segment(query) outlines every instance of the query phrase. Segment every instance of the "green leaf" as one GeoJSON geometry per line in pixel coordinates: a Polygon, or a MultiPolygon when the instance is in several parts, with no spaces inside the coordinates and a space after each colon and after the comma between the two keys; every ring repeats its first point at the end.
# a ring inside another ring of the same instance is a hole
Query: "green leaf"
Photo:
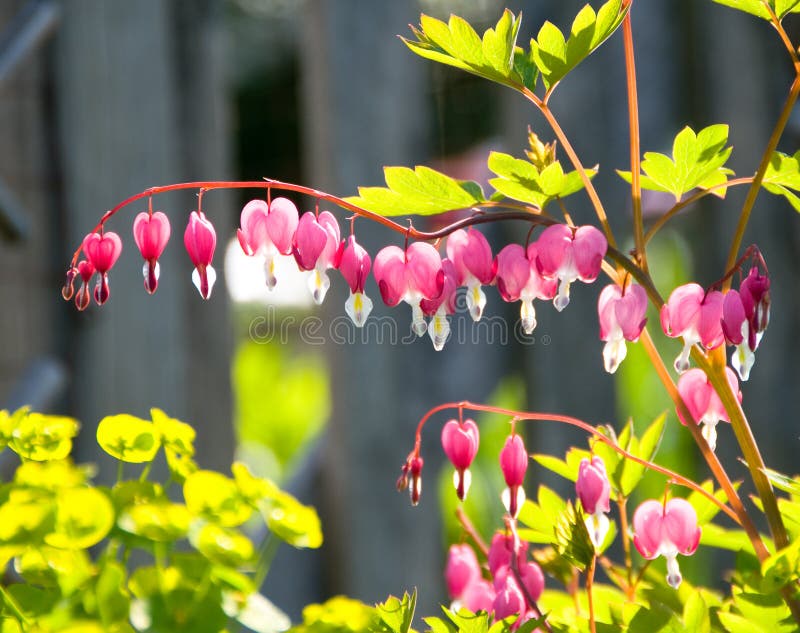
{"type": "Polygon", "coordinates": [[[756,623],[771,633],[788,633],[797,631],[797,626],[787,606],[780,595],[776,593],[770,594],[757,593],[745,590],[738,587],[733,587],[732,591],[735,607],[742,615],[752,622],[756,623]]]}
{"type": "Polygon", "coordinates": [[[11,438],[7,445],[22,458],[38,461],[60,460],[66,458],[70,454],[72,447],[72,438],[77,435],[79,428],[78,422],[72,418],[61,416],[47,415],[35,412],[27,413],[27,409],[13,414],[12,419],[15,424],[11,432],[11,438]]]}
{"type": "Polygon", "coordinates": [[[549,470],[573,482],[577,481],[578,474],[580,463],[584,458],[590,459],[591,455],[589,451],[572,447],[566,453],[566,460],[562,460],[553,456],[541,454],[535,454],[531,456],[533,460],[549,470]]]}
{"type": "MultiPolygon", "coordinates": [[[[729,633],[766,633],[766,631],[756,623],[750,621],[742,616],[732,613],[719,611],[717,615],[721,623],[729,633]]],[[[719,2],[721,0],[714,0],[719,2]]]]}
{"type": "Polygon", "coordinates": [[[555,528],[555,546],[559,554],[579,569],[583,571],[592,559],[595,553],[584,519],[582,512],[574,507],[571,501],[566,501],[566,508],[558,517],[555,528]]]}
{"type": "Polygon", "coordinates": [[[565,38],[560,29],[548,21],[543,24],[536,38],[531,40],[531,54],[541,74],[545,86],[550,93],[563,77],[594,51],[619,27],[628,9],[623,9],[621,0],[609,0],[595,13],[594,9],[588,4],[583,7],[574,20],[570,31],[569,38],[565,38]]]}
{"type": "Polygon", "coordinates": [[[51,546],[66,549],[86,549],[98,543],[109,533],[114,523],[114,509],[108,497],[96,488],[76,488],[60,491],[56,499],[54,531],[44,537],[45,542],[51,546]]]}
{"type": "Polygon", "coordinates": [[[197,532],[193,532],[190,536],[190,543],[207,558],[215,563],[229,567],[237,568],[253,560],[255,555],[255,549],[251,540],[235,529],[222,527],[212,523],[205,523],[197,532]]]}
{"type": "Polygon", "coordinates": [[[101,420],[97,429],[97,440],[102,449],[112,456],[122,461],[130,463],[143,463],[152,461],[160,446],[160,439],[157,435],[153,423],[128,414],[119,414],[105,417],[101,420]]]}
{"type": "Polygon", "coordinates": [[[415,53],[425,58],[461,69],[504,85],[516,88],[527,86],[531,78],[531,72],[526,68],[524,73],[517,70],[517,48],[515,44],[520,25],[520,17],[506,9],[495,27],[488,29],[481,38],[470,25],[460,17],[452,16],[447,23],[424,14],[420,17],[420,28],[412,28],[416,41],[402,38],[405,44],[415,53]]]}
{"type": "Polygon", "coordinates": [[[384,628],[383,630],[393,633],[407,633],[411,630],[411,626],[415,612],[417,595],[416,590],[410,594],[406,592],[401,600],[394,596],[390,596],[385,602],[377,604],[375,607],[380,621],[384,628]]]}
{"type": "Polygon", "coordinates": [[[403,167],[384,167],[384,173],[387,187],[359,187],[359,195],[347,198],[346,201],[383,216],[410,215],[433,215],[456,209],[467,208],[486,201],[479,185],[474,182],[460,182],[446,175],[424,166],[418,166],[413,169],[403,167]]]}
{"type": "MultiPolygon", "coordinates": [[[[720,508],[705,496],[697,491],[692,491],[686,500],[694,507],[697,514],[698,520],[698,524],[702,526],[709,522],[720,512],[720,508]]],[[[727,502],[727,496],[722,489],[714,490],[713,482],[709,479],[700,484],[701,488],[710,493],[721,502],[727,502]]],[[[738,490],[741,482],[733,482],[734,490],[738,490]]]]}
{"type": "MultiPolygon", "coordinates": [[[[728,139],[728,125],[718,124],[704,128],[697,135],[688,125],[674,138],[672,158],[656,152],[646,152],[641,165],[644,175],[641,181],[642,188],[672,193],[678,201],[686,193],[696,188],[705,188],[725,182],[732,171],[724,167],[732,151],[731,147],[725,147],[728,139]]],[[[626,182],[631,182],[630,172],[617,171],[626,182]]],[[[715,195],[724,197],[726,188],[714,190],[715,195]]]]}
{"type": "MultiPolygon", "coordinates": [[[[646,430],[640,441],[636,442],[632,435],[628,451],[639,458],[648,461],[652,461],[657,451],[663,435],[666,419],[666,414],[662,413],[646,430]]],[[[623,467],[619,482],[621,492],[624,497],[629,496],[641,480],[646,470],[645,466],[628,459],[622,459],[623,467]]]]}
{"type": "Polygon", "coordinates": [[[322,545],[323,539],[320,520],[316,511],[313,507],[304,505],[287,492],[277,491],[269,500],[261,504],[261,512],[270,530],[277,536],[293,547],[300,548],[317,548],[322,545]]]}
{"type": "Polygon", "coordinates": [[[769,556],[761,565],[762,579],[760,585],[760,590],[765,593],[774,593],[798,578],[798,573],[800,565],[800,541],[796,541],[790,545],[769,556]]]}
{"type": "Polygon", "coordinates": [[[776,151],[771,158],[762,182],[763,188],[772,194],[784,196],[796,211],[800,212],[800,198],[794,192],[800,191],[800,150],[792,156],[776,151]]]}
{"type": "Polygon", "coordinates": [[[304,607],[302,615],[303,624],[290,629],[288,633],[345,633],[380,630],[376,612],[374,608],[355,600],[342,596],[337,596],[322,604],[311,604],[304,607]]]}
{"type": "Polygon", "coordinates": [[[203,516],[225,527],[233,527],[243,524],[252,514],[252,508],[242,496],[234,480],[214,471],[200,470],[190,475],[186,480],[183,487],[184,499],[189,510],[194,514],[203,516]]]}
{"type": "MultiPolygon", "coordinates": [[[[769,12],[761,0],[713,0],[717,3],[742,11],[769,21],[771,21],[771,17],[769,12]]],[[[800,0],[770,0],[769,4],[775,12],[779,20],[784,18],[787,14],[800,12],[800,0]]]]}
{"type": "Polygon", "coordinates": [[[192,515],[184,504],[170,503],[164,499],[153,503],[142,503],[130,506],[118,519],[119,528],[152,541],[161,542],[174,541],[185,537],[188,533],[192,515]]]}
{"type": "Polygon", "coordinates": [[[696,633],[710,633],[711,629],[711,624],[708,607],[700,592],[693,592],[689,597],[684,606],[683,613],[683,623],[687,630],[696,633]]]}
{"type": "Polygon", "coordinates": [[[95,589],[98,612],[103,623],[107,628],[114,623],[128,620],[130,608],[130,596],[126,589],[126,570],[121,564],[113,560],[106,560],[98,577],[95,589]]]}

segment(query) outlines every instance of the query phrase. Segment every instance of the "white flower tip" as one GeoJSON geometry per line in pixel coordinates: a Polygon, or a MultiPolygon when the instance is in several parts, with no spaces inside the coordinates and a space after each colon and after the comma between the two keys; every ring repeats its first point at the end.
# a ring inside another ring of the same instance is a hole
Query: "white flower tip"
{"type": "Polygon", "coordinates": [[[314,269],[308,279],[308,286],[311,292],[315,304],[320,305],[322,304],[329,288],[330,288],[330,280],[327,274],[324,270],[314,269]]]}
{"type": "Polygon", "coordinates": [[[610,526],[610,522],[606,514],[597,511],[595,514],[589,515],[585,518],[585,524],[587,528],[591,542],[594,546],[595,550],[599,550],[604,542],[610,526]]]}
{"type": "Polygon", "coordinates": [[[627,353],[627,347],[624,339],[607,341],[603,349],[604,368],[610,374],[614,374],[619,366],[625,358],[627,353]]]}
{"type": "Polygon", "coordinates": [[[364,293],[351,293],[345,304],[345,311],[357,327],[362,328],[373,308],[373,303],[364,293]]]}
{"type": "Polygon", "coordinates": [[[501,498],[502,502],[507,512],[512,515],[512,518],[516,518],[520,510],[526,499],[526,495],[522,486],[517,487],[516,502],[516,512],[512,514],[511,509],[511,493],[509,488],[507,487],[502,491],[501,498]]]}
{"type": "Polygon", "coordinates": [[[477,284],[467,288],[466,301],[471,318],[476,322],[480,320],[487,301],[485,293],[482,291],[481,286],[477,284]]]}
{"type": "Polygon", "coordinates": [[[708,444],[711,451],[714,452],[716,447],[717,437],[717,432],[716,427],[717,423],[715,420],[713,423],[709,422],[703,422],[701,432],[702,435],[706,440],[708,444]]]}
{"type": "Polygon", "coordinates": [[[274,257],[268,255],[264,261],[265,282],[268,290],[272,291],[277,284],[277,279],[275,273],[275,261],[274,257]]]}
{"type": "Polygon", "coordinates": [[[442,350],[450,334],[450,326],[446,315],[437,312],[431,319],[427,327],[427,331],[432,341],[434,349],[438,352],[442,350]]]}
{"type": "Polygon", "coordinates": [[[215,269],[210,265],[205,267],[206,279],[206,288],[203,287],[203,282],[197,269],[195,268],[192,274],[192,279],[193,283],[202,297],[206,300],[210,298],[211,293],[217,277],[215,269]]]}
{"type": "Polygon", "coordinates": [[[667,574],[666,579],[668,584],[674,589],[678,589],[682,581],[682,578],[676,556],[667,556],[667,574]]]}
{"type": "Polygon", "coordinates": [[[520,316],[522,328],[525,334],[528,335],[532,334],[537,325],[536,314],[532,299],[528,299],[521,302],[520,311],[520,316]]]}
{"type": "Polygon", "coordinates": [[[570,282],[562,279],[559,285],[558,293],[553,300],[553,304],[557,311],[561,312],[567,307],[570,301],[570,282]]]}

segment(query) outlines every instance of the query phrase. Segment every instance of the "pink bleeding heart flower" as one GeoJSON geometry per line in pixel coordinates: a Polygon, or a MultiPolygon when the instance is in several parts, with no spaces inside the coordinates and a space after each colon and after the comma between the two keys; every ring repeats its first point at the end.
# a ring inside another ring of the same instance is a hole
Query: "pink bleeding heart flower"
{"type": "Polygon", "coordinates": [[[496,593],[491,583],[481,578],[468,585],[461,597],[461,605],[473,613],[480,611],[492,612],[494,602],[496,593]]]}
{"type": "MultiPolygon", "coordinates": [[[[717,435],[716,426],[721,421],[730,422],[728,415],[718,395],[709,381],[706,375],[701,369],[694,368],[685,372],[679,379],[677,387],[680,395],[695,422],[702,425],[702,434],[712,451],[715,451],[717,435]]],[[[725,371],[729,386],[741,403],[742,397],[736,376],[730,368],[726,367],[725,371]]],[[[682,424],[687,425],[691,421],[685,419],[680,409],[676,409],[682,424]]]]}
{"type": "Polygon", "coordinates": [[[423,242],[418,242],[410,244],[405,251],[397,246],[385,246],[375,257],[373,268],[373,275],[378,285],[384,303],[390,307],[394,307],[402,300],[412,307],[412,329],[419,336],[423,336],[427,329],[420,304],[423,299],[436,299],[441,295],[444,287],[444,274],[441,257],[436,249],[430,244],[423,242]]]}
{"type": "Polygon", "coordinates": [[[450,326],[448,316],[454,314],[456,306],[457,276],[453,263],[447,257],[442,262],[443,285],[440,295],[433,299],[422,299],[419,304],[424,315],[431,317],[426,329],[436,351],[441,351],[450,333],[450,326]]]}
{"type": "Polygon", "coordinates": [[[216,233],[212,224],[201,211],[193,211],[184,233],[184,245],[195,268],[192,275],[193,282],[203,299],[208,300],[216,280],[216,272],[211,264],[216,246],[216,233]]]}
{"type": "MultiPolygon", "coordinates": [[[[545,583],[543,572],[537,563],[525,560],[523,555],[518,565],[518,571],[523,587],[532,600],[537,601],[543,592],[545,583]]],[[[505,565],[498,568],[493,575],[494,588],[498,590],[503,587],[510,577],[515,582],[516,578],[510,565],[505,565]]]]}
{"type": "Polygon", "coordinates": [[[660,316],[662,328],[666,335],[673,338],[681,336],[684,340],[684,346],[674,365],[679,374],[689,369],[689,355],[693,345],[700,343],[707,349],[714,349],[725,341],[721,323],[724,299],[722,293],[718,291],[705,292],[701,286],[695,283],[688,283],[673,290],[666,304],[662,307],[660,316]]]}
{"type": "Polygon", "coordinates": [[[294,237],[292,250],[296,261],[301,270],[314,271],[308,280],[309,289],[316,304],[321,305],[330,286],[330,280],[326,271],[330,268],[336,268],[339,263],[337,259],[340,254],[339,247],[341,239],[339,226],[334,216],[329,211],[322,211],[317,218],[313,212],[305,212],[300,219],[294,237]]]}
{"type": "Polygon", "coordinates": [[[725,294],[723,305],[722,327],[727,343],[736,347],[731,359],[732,364],[743,381],[747,381],[755,359],[755,353],[769,321],[769,308],[770,304],[769,291],[770,282],[769,277],[760,274],[757,268],[753,267],[741,285],[739,291],[731,290],[725,294]]]}
{"type": "Polygon", "coordinates": [[[447,561],[444,574],[447,586],[448,594],[452,600],[460,600],[468,587],[481,579],[481,570],[474,550],[467,544],[453,545],[449,548],[447,561]]]}
{"type": "MultiPolygon", "coordinates": [[[[511,562],[511,558],[515,549],[515,537],[511,534],[498,533],[493,536],[487,557],[489,569],[492,575],[496,575],[501,567],[509,566],[511,562]]],[[[525,562],[529,545],[527,542],[516,538],[517,562],[518,568],[522,566],[525,562]]]]}
{"type": "Polygon", "coordinates": [[[122,242],[119,236],[113,232],[100,233],[90,233],[83,239],[82,248],[87,260],[99,275],[94,291],[94,297],[97,304],[102,305],[108,300],[110,293],[107,273],[114,265],[122,252],[122,242]]]}
{"type": "Polygon", "coordinates": [[[256,199],[247,203],[242,210],[240,220],[241,228],[237,230],[237,237],[244,253],[249,256],[260,256],[264,258],[264,269],[267,288],[271,291],[277,283],[275,272],[275,260],[278,255],[287,255],[291,253],[294,236],[299,224],[298,210],[292,201],[283,197],[277,197],[268,204],[265,200],[256,199]]]}
{"type": "Polygon", "coordinates": [[[604,367],[608,373],[614,373],[626,356],[627,350],[625,341],[637,342],[646,322],[647,298],[646,293],[642,287],[633,283],[624,289],[615,284],[608,285],[601,291],[598,301],[598,314],[600,326],[600,340],[607,342],[603,349],[604,367]]]}
{"type": "Polygon", "coordinates": [[[606,254],[608,245],[605,237],[601,231],[593,226],[587,225],[573,229],[561,223],[547,227],[536,242],[538,248],[536,262],[542,276],[559,279],[558,292],[554,299],[554,305],[559,312],[568,305],[570,286],[576,279],[586,283],[595,281],[600,272],[602,261],[606,254]]]}
{"type": "Polygon", "coordinates": [[[768,275],[761,275],[757,267],[752,267],[748,275],[742,282],[740,286],[740,292],[750,326],[749,340],[752,350],[757,346],[757,336],[763,334],[769,324],[770,310],[770,280],[768,275]]]}
{"type": "Polygon", "coordinates": [[[634,544],[641,555],[649,561],[661,555],[667,560],[667,583],[677,590],[682,580],[677,558],[677,554],[692,555],[697,548],[701,534],[695,510],[689,502],[680,498],[673,498],[664,505],[658,500],[650,500],[643,502],[636,510],[633,518],[634,544]]]}
{"type": "Polygon", "coordinates": [[[133,228],[134,240],[144,260],[143,270],[144,286],[148,293],[153,294],[157,288],[160,271],[159,259],[165,248],[170,236],[170,225],[167,217],[163,212],[157,211],[153,213],[142,212],[137,215],[134,221],[133,228]]]}
{"type": "Polygon", "coordinates": [[[497,262],[493,259],[490,245],[483,234],[471,226],[467,231],[460,229],[452,233],[448,238],[446,247],[448,258],[453,262],[457,275],[457,286],[467,286],[466,301],[468,310],[474,321],[480,321],[486,302],[485,293],[481,290],[481,285],[490,285],[494,280],[496,272],[497,262]]]}
{"type": "Polygon", "coordinates": [[[350,293],[345,305],[346,312],[357,327],[362,327],[373,308],[372,300],[364,294],[364,287],[371,268],[371,258],[365,249],[357,243],[355,236],[351,235],[342,245],[339,257],[339,270],[347,282],[350,288],[350,293]]]}
{"type": "Polygon", "coordinates": [[[511,517],[516,518],[525,499],[524,489],[522,488],[528,464],[528,456],[522,439],[517,433],[508,437],[500,454],[500,465],[507,486],[502,495],[503,502],[511,517]]]}
{"type": "Polygon", "coordinates": [[[89,288],[91,279],[95,272],[93,265],[87,260],[81,260],[77,266],[77,273],[81,278],[81,286],[75,297],[75,305],[78,310],[83,311],[90,305],[91,297],[89,288]]]}
{"type": "Polygon", "coordinates": [[[444,451],[456,470],[454,474],[454,483],[458,498],[463,501],[469,489],[471,478],[469,468],[477,452],[479,445],[479,434],[478,427],[472,419],[465,420],[461,423],[454,419],[447,422],[442,429],[441,440],[444,451]]]}
{"type": "Polygon", "coordinates": [[[528,245],[527,250],[517,244],[509,244],[498,253],[496,277],[498,289],[504,301],[509,302],[521,300],[520,313],[521,324],[525,334],[531,334],[537,325],[535,309],[533,303],[534,299],[551,299],[556,295],[557,283],[556,279],[545,279],[540,273],[536,265],[537,253],[537,245],[533,243],[528,245]]]}
{"type": "Polygon", "coordinates": [[[512,576],[508,575],[504,584],[499,588],[496,587],[496,596],[493,605],[493,609],[495,620],[500,620],[513,615],[518,615],[527,611],[527,604],[522,591],[512,576]]]}
{"type": "Polygon", "coordinates": [[[586,525],[593,544],[598,549],[602,546],[609,528],[609,521],[606,515],[610,510],[609,498],[610,494],[610,485],[607,475],[604,462],[599,456],[593,456],[591,460],[584,458],[580,461],[578,477],[576,483],[576,493],[586,514],[586,525]]]}

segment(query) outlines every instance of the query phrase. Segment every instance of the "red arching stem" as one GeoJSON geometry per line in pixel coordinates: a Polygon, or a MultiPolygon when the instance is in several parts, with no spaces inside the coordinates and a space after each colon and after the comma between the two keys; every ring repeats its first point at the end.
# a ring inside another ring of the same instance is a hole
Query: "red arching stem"
{"type": "Polygon", "coordinates": [[[464,401],[441,404],[429,410],[420,421],[417,428],[414,447],[412,455],[419,456],[421,444],[421,432],[424,425],[431,416],[438,412],[449,409],[462,409],[507,415],[517,421],[548,421],[562,423],[582,429],[613,449],[624,457],[666,476],[675,484],[683,486],[699,493],[713,503],[738,524],[742,525],[739,516],[726,504],[694,482],[676,472],[635,456],[618,446],[608,437],[586,422],[570,416],[539,412],[526,412],[464,401]]]}

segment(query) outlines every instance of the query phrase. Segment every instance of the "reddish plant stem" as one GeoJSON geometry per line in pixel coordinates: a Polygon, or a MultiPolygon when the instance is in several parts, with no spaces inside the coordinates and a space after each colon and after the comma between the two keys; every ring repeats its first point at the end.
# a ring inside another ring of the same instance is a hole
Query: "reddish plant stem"
{"type": "MultiPolygon", "coordinates": [[[[792,111],[800,93],[800,67],[796,62],[795,67],[796,75],[791,85],[789,93],[768,142],[760,163],[751,184],[741,211],[733,239],[729,250],[725,268],[727,270],[731,268],[736,260],[750,217],[753,208],[772,156],[785,129],[792,111]]],[[[730,284],[726,284],[725,291],[729,288],[730,284]]]]}
{"type": "Polygon", "coordinates": [[[591,633],[596,633],[596,628],[594,608],[593,589],[593,584],[597,558],[594,554],[587,569],[586,586],[587,597],[589,613],[589,624],[591,633]]]}
{"type": "Polygon", "coordinates": [[[538,412],[521,411],[464,401],[441,404],[429,410],[420,421],[417,428],[414,447],[412,454],[418,457],[421,446],[421,432],[424,425],[430,417],[436,413],[444,410],[461,408],[470,410],[507,415],[517,421],[548,421],[562,423],[579,428],[586,432],[613,449],[624,457],[666,476],[675,484],[683,486],[697,492],[705,497],[737,523],[741,525],[740,517],[728,506],[706,490],[691,480],[671,470],[633,455],[615,444],[612,439],[608,437],[586,422],[570,416],[557,414],[538,412]]]}
{"type": "Polygon", "coordinates": [[[753,177],[741,177],[703,189],[683,200],[678,202],[654,222],[644,236],[644,241],[645,245],[650,241],[661,228],[681,210],[715,191],[753,182],[753,177]]]}
{"type": "Polygon", "coordinates": [[[622,537],[625,567],[627,574],[627,584],[626,593],[629,600],[633,600],[633,595],[631,590],[633,569],[632,561],[630,535],[629,533],[627,511],[627,498],[621,496],[617,501],[620,517],[620,530],[622,537]]]}
{"type": "Polygon", "coordinates": [[[484,557],[488,557],[489,549],[487,545],[483,540],[466,514],[462,507],[458,507],[455,512],[456,516],[464,531],[479,549],[484,557]]]}
{"type": "Polygon", "coordinates": [[[640,163],[640,136],[637,89],[633,37],[631,23],[631,12],[629,8],[623,21],[623,36],[625,56],[626,78],[629,118],[630,143],[631,189],[633,212],[633,221],[634,237],[637,259],[643,271],[647,272],[647,261],[645,247],[642,207],[640,174],[641,170],[640,163]]]}

